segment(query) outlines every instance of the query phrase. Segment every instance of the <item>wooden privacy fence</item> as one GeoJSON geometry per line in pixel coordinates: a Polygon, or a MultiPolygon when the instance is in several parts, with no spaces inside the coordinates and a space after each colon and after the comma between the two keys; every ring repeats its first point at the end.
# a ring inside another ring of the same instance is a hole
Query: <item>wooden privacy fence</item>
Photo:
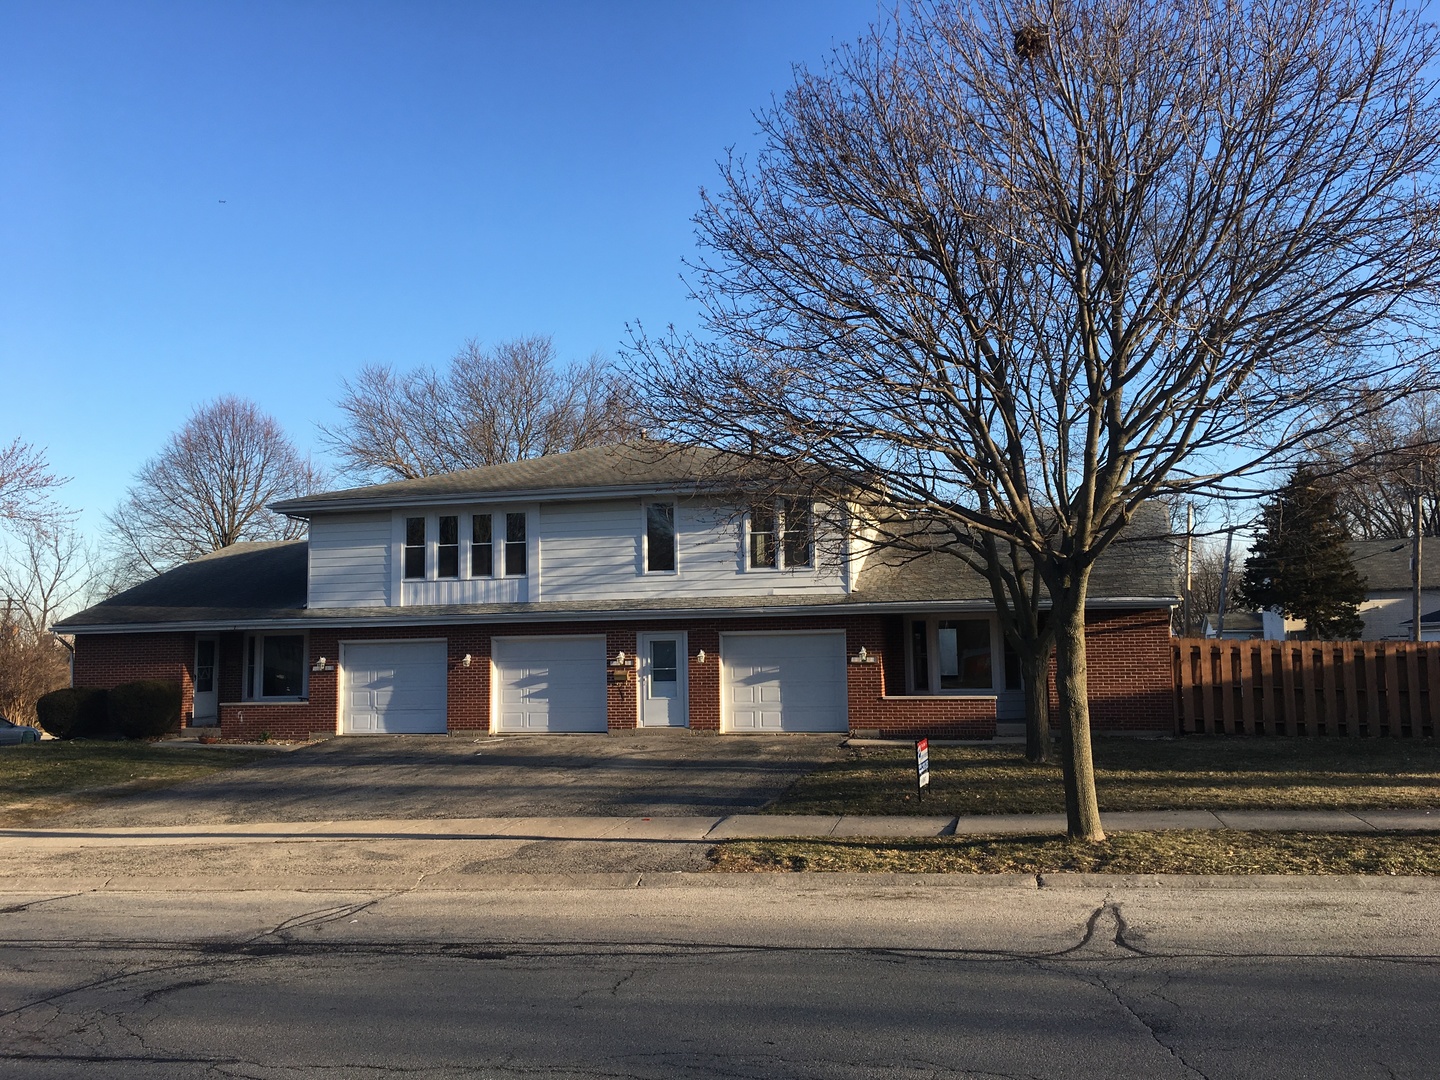
{"type": "Polygon", "coordinates": [[[1440,643],[1225,640],[1179,638],[1174,646],[1177,731],[1182,733],[1434,737],[1435,714],[1440,705],[1440,643]]]}

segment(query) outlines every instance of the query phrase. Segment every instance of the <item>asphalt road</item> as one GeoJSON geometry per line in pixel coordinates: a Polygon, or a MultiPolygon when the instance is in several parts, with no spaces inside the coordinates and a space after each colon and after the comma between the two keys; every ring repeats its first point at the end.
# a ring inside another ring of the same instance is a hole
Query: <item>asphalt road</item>
{"type": "Polygon", "coordinates": [[[395,1077],[596,1078],[723,1077],[1360,1078],[1432,1078],[1440,1017],[1440,885],[1412,879],[1213,880],[1176,886],[1078,878],[948,879],[794,875],[754,878],[660,875],[632,881],[493,875],[470,891],[232,892],[88,892],[70,896],[0,895],[0,1073],[7,1077],[395,1077]]]}
{"type": "Polygon", "coordinates": [[[456,736],[351,737],[333,739],[167,789],[119,799],[67,814],[66,826],[134,826],[394,818],[403,820],[500,816],[618,816],[721,815],[757,809],[776,798],[797,778],[845,754],[839,735],[804,735],[724,738],[702,734],[650,731],[624,735],[456,736]]]}

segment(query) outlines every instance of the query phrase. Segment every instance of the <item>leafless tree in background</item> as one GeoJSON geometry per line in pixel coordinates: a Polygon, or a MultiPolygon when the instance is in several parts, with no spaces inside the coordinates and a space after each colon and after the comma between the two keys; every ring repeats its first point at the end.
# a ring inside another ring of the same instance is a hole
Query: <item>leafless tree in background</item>
{"type": "Polygon", "coordinates": [[[0,524],[20,529],[42,522],[54,520],[60,513],[50,499],[55,489],[67,482],[67,478],[61,477],[51,472],[43,452],[17,438],[7,446],[0,448],[0,524]]]}
{"type": "Polygon", "coordinates": [[[1335,475],[1338,503],[1354,538],[1387,539],[1413,535],[1414,519],[1413,502],[1417,485],[1422,496],[1421,532],[1426,536],[1440,536],[1440,394],[1418,395],[1360,414],[1323,439],[1314,440],[1310,448],[1315,465],[1335,475]]]}
{"type": "Polygon", "coordinates": [[[94,581],[94,557],[77,532],[62,520],[53,520],[43,527],[31,528],[6,553],[9,557],[0,562],[0,713],[17,722],[34,722],[36,701],[47,692],[69,685],[69,648],[48,629],[56,621],[85,602],[94,581]]]}
{"type": "Polygon", "coordinates": [[[560,368],[550,337],[535,336],[506,341],[487,351],[472,339],[455,355],[444,373],[426,367],[402,375],[383,365],[366,366],[354,381],[345,381],[339,406],[346,417],[339,425],[321,427],[322,439],[341,460],[343,472],[362,479],[406,479],[509,462],[618,441],[636,433],[626,391],[609,364],[599,356],[560,368]]]}
{"type": "Polygon", "coordinates": [[[108,517],[120,566],[131,573],[121,575],[120,584],[129,584],[236,542],[290,539],[304,534],[305,525],[266,510],[267,503],[312,493],[324,485],[324,475],[295,449],[276,421],[249,401],[228,395],[198,408],[155,458],[143,464],[120,506],[108,517]]]}
{"type": "Polygon", "coordinates": [[[1025,556],[1043,581],[1054,626],[1069,833],[1103,839],[1092,773],[1083,616],[1092,566],[1153,498],[1237,486],[1239,477],[1292,459],[1342,411],[1364,413],[1426,385],[1440,279],[1440,202],[1433,172],[1440,149],[1440,116],[1426,72],[1436,53],[1433,29],[1391,3],[1087,0],[1059,3],[963,0],[958,9],[922,2],[798,79],[782,100],[757,118],[766,144],[753,163],[732,159],[696,218],[703,254],[692,270],[704,334],[635,338],[633,364],[649,376],[647,406],[667,437],[836,471],[864,497],[952,530],[956,555],[992,572],[985,538],[1025,556]]]}

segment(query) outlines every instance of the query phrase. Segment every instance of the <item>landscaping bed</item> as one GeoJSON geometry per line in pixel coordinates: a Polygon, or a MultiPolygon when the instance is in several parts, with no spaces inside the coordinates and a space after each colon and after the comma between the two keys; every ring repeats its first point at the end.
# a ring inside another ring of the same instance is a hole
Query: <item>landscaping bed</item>
{"type": "Polygon", "coordinates": [[[10,747],[0,750],[0,823],[8,827],[32,824],[56,825],[65,823],[55,817],[70,807],[92,804],[120,796],[171,786],[273,756],[270,752],[227,749],[176,749],[146,742],[48,741],[10,747]]]}
{"type": "MultiPolygon", "coordinates": [[[[1094,742],[1097,791],[1102,812],[1128,810],[1203,809],[1355,809],[1440,807],[1440,748],[1434,739],[1315,739],[1201,736],[1172,739],[1097,738],[1094,742]]],[[[765,813],[968,815],[1065,812],[1059,762],[1041,766],[1027,763],[1019,746],[930,747],[931,785],[921,802],[916,795],[913,753],[907,748],[852,747],[849,759],[808,773],[766,809],[765,813]]]]}
{"type": "Polygon", "coordinates": [[[930,838],[781,839],[724,842],[712,849],[708,856],[715,870],[727,872],[841,871],[846,872],[1024,874],[1075,872],[1123,874],[1185,874],[1214,875],[1297,874],[1440,875],[1440,834],[1410,832],[1358,833],[1317,833],[1174,830],[1170,831],[1116,833],[1100,844],[1073,842],[1054,836],[962,836],[930,838]]]}

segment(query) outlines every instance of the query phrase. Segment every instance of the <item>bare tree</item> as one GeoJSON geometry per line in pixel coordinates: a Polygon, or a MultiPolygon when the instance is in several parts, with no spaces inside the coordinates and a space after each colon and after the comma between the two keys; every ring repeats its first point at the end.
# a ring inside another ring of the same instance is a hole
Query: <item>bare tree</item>
{"type": "Polygon", "coordinates": [[[266,510],[269,502],[310,494],[324,485],[324,476],[308,459],[301,456],[275,420],[248,401],[229,395],[197,408],[181,429],[174,434],[160,454],[143,465],[121,504],[108,517],[122,564],[150,576],[210,552],[241,541],[278,540],[303,535],[305,525],[266,510]]]}
{"type": "Polygon", "coordinates": [[[50,469],[43,452],[17,438],[7,446],[0,448],[0,524],[23,527],[55,519],[59,513],[51,500],[54,490],[67,482],[67,478],[56,475],[50,469]]]}
{"type": "Polygon", "coordinates": [[[551,338],[534,336],[504,342],[487,351],[472,339],[454,356],[444,374],[425,367],[402,375],[383,365],[366,366],[353,382],[345,381],[339,406],[345,419],[335,426],[321,426],[322,439],[341,458],[343,471],[355,477],[405,479],[514,461],[621,440],[636,433],[626,392],[610,365],[600,356],[559,368],[551,338]]]}
{"type": "Polygon", "coordinates": [[[1396,402],[1389,402],[1354,417],[1341,417],[1340,427],[1325,438],[1313,440],[1309,448],[1315,468],[1335,476],[1337,501],[1353,536],[1372,540],[1411,536],[1415,525],[1413,504],[1418,485],[1422,501],[1421,529],[1424,536],[1440,536],[1440,394],[1421,394],[1396,402]]]}
{"type": "Polygon", "coordinates": [[[1071,836],[1103,839],[1092,773],[1083,617],[1092,567],[1152,499],[1239,486],[1239,478],[1298,456],[1303,443],[1335,423],[1329,405],[1364,413],[1427,382],[1440,273],[1440,204],[1433,171],[1440,151],[1440,115],[1424,73],[1436,54],[1434,30],[1392,3],[1181,0],[962,1],[959,9],[922,2],[798,78],[782,100],[757,117],[765,146],[752,163],[732,158],[696,218],[703,253],[690,270],[705,333],[635,338],[633,364],[652,375],[647,406],[673,438],[831,468],[866,497],[951,529],[956,554],[993,573],[985,538],[1028,559],[1043,583],[1054,628],[1067,813],[1071,836]]]}
{"type": "Polygon", "coordinates": [[[8,553],[11,557],[0,563],[0,713],[17,722],[32,722],[35,718],[35,702],[46,693],[69,684],[68,647],[48,629],[88,592],[92,576],[92,554],[79,536],[64,520],[53,520],[44,527],[31,528],[8,553]]]}
{"type": "Polygon", "coordinates": [[[50,626],[82,604],[96,585],[96,556],[77,531],[63,521],[44,528],[33,529],[9,549],[10,558],[0,562],[0,600],[22,631],[38,639],[49,633],[50,626]]]}

